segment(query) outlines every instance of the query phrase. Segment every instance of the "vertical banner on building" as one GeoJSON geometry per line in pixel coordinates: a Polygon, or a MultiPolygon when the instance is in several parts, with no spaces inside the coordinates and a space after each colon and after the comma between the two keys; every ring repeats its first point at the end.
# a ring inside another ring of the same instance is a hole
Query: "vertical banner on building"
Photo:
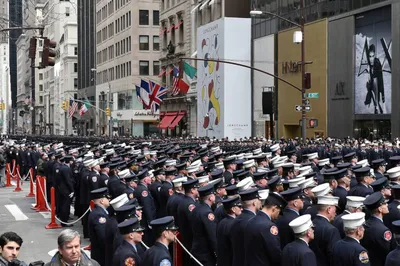
{"type": "MultiPolygon", "coordinates": [[[[197,61],[197,83],[196,87],[197,93],[197,135],[220,138],[226,137],[233,138],[249,137],[251,133],[251,99],[250,70],[246,68],[221,63],[213,61],[197,61]]],[[[201,59],[218,59],[250,65],[251,59],[250,20],[237,18],[223,18],[198,28],[197,33],[197,57],[201,59]]]]}
{"type": "Polygon", "coordinates": [[[391,46],[392,42],[391,25],[391,8],[388,6],[386,7],[363,13],[356,16],[355,23],[355,103],[355,114],[390,114],[392,102],[391,95],[391,46]]]}

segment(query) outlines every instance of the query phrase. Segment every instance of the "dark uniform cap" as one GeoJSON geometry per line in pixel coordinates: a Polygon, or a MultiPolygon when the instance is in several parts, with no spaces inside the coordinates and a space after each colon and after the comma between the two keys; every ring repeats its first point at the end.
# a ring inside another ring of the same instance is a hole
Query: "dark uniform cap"
{"type": "Polygon", "coordinates": [[[134,165],[135,165],[135,161],[136,160],[132,159],[127,162],[127,166],[128,168],[134,165]]]}
{"type": "Polygon", "coordinates": [[[237,206],[241,207],[242,206],[240,197],[238,196],[234,196],[236,197],[229,198],[222,200],[222,201],[224,208],[225,209],[229,209],[233,207],[237,206]]]}
{"type": "Polygon", "coordinates": [[[101,164],[100,163],[100,168],[103,169],[109,167],[110,163],[109,165],[109,162],[105,162],[101,164]]]}
{"type": "Polygon", "coordinates": [[[146,162],[141,165],[141,166],[143,169],[147,169],[150,168],[150,162],[146,162]]]}
{"type": "MultiPolygon", "coordinates": [[[[301,167],[308,166],[312,166],[312,163],[310,162],[304,162],[306,163],[301,163],[301,167]]],[[[308,155],[304,155],[306,156],[307,159],[308,157],[308,155]]]]}
{"type": "Polygon", "coordinates": [[[115,209],[117,221],[120,222],[132,218],[136,216],[136,206],[133,204],[129,204],[129,202],[122,206],[116,209],[115,209]]]}
{"type": "Polygon", "coordinates": [[[148,171],[146,170],[144,170],[140,172],[137,174],[138,179],[141,180],[148,176],[149,176],[148,171]]]}
{"type": "Polygon", "coordinates": [[[342,163],[335,166],[339,169],[346,169],[352,166],[351,163],[347,162],[346,163],[342,163]]]}
{"type": "Polygon", "coordinates": [[[254,156],[253,159],[254,159],[258,162],[266,161],[266,155],[257,155],[259,156],[254,156]]]}
{"type": "Polygon", "coordinates": [[[201,177],[207,175],[206,171],[202,170],[200,171],[199,171],[195,173],[196,177],[201,177]]]}
{"type": "Polygon", "coordinates": [[[242,201],[247,201],[255,199],[260,198],[259,194],[258,193],[258,188],[251,188],[246,190],[245,190],[239,193],[240,196],[242,201]]]}
{"type": "Polygon", "coordinates": [[[171,230],[173,231],[178,230],[178,227],[175,225],[173,216],[167,216],[162,218],[156,219],[151,221],[150,224],[156,231],[160,230],[162,231],[167,230],[171,230]]]}
{"type": "Polygon", "coordinates": [[[124,177],[124,180],[127,182],[136,181],[137,183],[138,179],[135,174],[131,174],[126,177],[124,177]]]}
{"type": "Polygon", "coordinates": [[[175,175],[176,173],[176,169],[175,168],[172,168],[164,170],[165,174],[165,175],[170,176],[171,175],[175,175]]]}
{"type": "Polygon", "coordinates": [[[211,173],[212,178],[214,179],[221,178],[223,175],[223,170],[221,169],[217,169],[212,172],[211,173]]]}
{"type": "Polygon", "coordinates": [[[210,194],[214,194],[215,190],[214,192],[214,186],[212,184],[208,184],[208,185],[201,187],[198,189],[199,195],[200,197],[204,197],[210,195],[210,194]]]}
{"type": "Polygon", "coordinates": [[[356,177],[359,177],[370,176],[370,167],[364,167],[357,169],[353,171],[355,173],[356,177]]]}
{"type": "Polygon", "coordinates": [[[192,188],[197,188],[199,187],[199,183],[198,179],[192,179],[190,180],[189,180],[186,182],[182,184],[185,190],[188,190],[192,188]]]}
{"type": "Polygon", "coordinates": [[[283,198],[287,201],[291,201],[296,199],[300,199],[303,198],[302,193],[302,189],[299,187],[295,187],[297,188],[292,188],[287,190],[280,193],[283,198]]]}
{"type": "Polygon", "coordinates": [[[347,154],[343,157],[345,161],[352,161],[350,160],[357,157],[355,152],[351,152],[347,154]]]}
{"type": "Polygon", "coordinates": [[[110,170],[114,170],[118,168],[119,164],[117,163],[110,163],[109,166],[110,170]]]}
{"type": "Polygon", "coordinates": [[[140,226],[140,222],[139,222],[138,218],[135,217],[128,220],[122,222],[118,224],[118,228],[122,236],[123,235],[128,234],[134,232],[142,232],[145,230],[144,228],[140,226]]]}
{"type": "Polygon", "coordinates": [[[396,155],[398,156],[393,156],[389,158],[390,161],[399,162],[400,160],[400,156],[396,155]]]}
{"type": "Polygon", "coordinates": [[[201,157],[208,156],[208,151],[206,150],[204,151],[202,151],[197,154],[201,157]]]}
{"type": "Polygon", "coordinates": [[[271,169],[271,170],[267,172],[268,179],[269,179],[275,176],[277,172],[277,169],[271,169]]]}
{"type": "Polygon", "coordinates": [[[236,170],[232,172],[233,177],[237,177],[237,175],[245,171],[244,169],[238,169],[240,170],[236,170]]]}
{"type": "Polygon", "coordinates": [[[55,156],[56,159],[60,159],[62,156],[62,154],[60,153],[56,153],[55,156]]]}
{"type": "Polygon", "coordinates": [[[341,169],[333,173],[335,174],[334,178],[337,180],[338,180],[346,176],[348,176],[348,172],[347,168],[345,169],[341,169]]]}
{"type": "Polygon", "coordinates": [[[164,164],[167,160],[167,158],[162,158],[164,159],[160,159],[153,164],[157,166],[160,167],[164,165],[164,164]]]}
{"type": "Polygon", "coordinates": [[[257,172],[253,174],[253,178],[255,181],[265,179],[267,179],[267,172],[257,172]]]}
{"type": "Polygon", "coordinates": [[[249,175],[249,171],[244,171],[240,173],[235,176],[240,180],[240,181],[247,177],[249,175]]]}
{"type": "Polygon", "coordinates": [[[243,164],[245,160],[243,159],[239,159],[234,162],[234,163],[240,166],[243,165],[243,164]]]}
{"type": "Polygon", "coordinates": [[[142,206],[140,206],[138,200],[136,198],[132,198],[134,199],[131,199],[125,204],[122,206],[129,205],[133,205],[136,209],[137,210],[141,210],[142,208],[142,206]]]}
{"type": "Polygon", "coordinates": [[[313,177],[315,177],[317,173],[316,172],[312,172],[310,173],[309,173],[305,175],[304,175],[306,179],[313,177]]]}
{"type": "Polygon", "coordinates": [[[227,196],[229,196],[238,195],[239,191],[239,190],[236,185],[237,184],[232,184],[234,185],[231,185],[225,188],[226,192],[227,192],[227,196]]]}
{"type": "Polygon", "coordinates": [[[400,220],[397,220],[392,222],[392,226],[391,230],[393,234],[400,234],[400,220]]]}
{"type": "Polygon", "coordinates": [[[186,163],[180,163],[182,164],[177,164],[176,167],[177,170],[180,171],[185,169],[186,167],[186,163]]]}
{"type": "Polygon", "coordinates": [[[386,165],[386,163],[384,159],[376,159],[378,160],[374,160],[370,163],[372,163],[374,167],[377,166],[381,166],[386,165]]]}
{"type": "Polygon", "coordinates": [[[71,156],[65,156],[61,158],[61,161],[67,163],[68,163],[73,160],[73,157],[71,156]]]}
{"type": "Polygon", "coordinates": [[[394,199],[399,200],[400,200],[400,185],[395,185],[391,187],[391,193],[394,199]]]}
{"type": "Polygon", "coordinates": [[[153,171],[154,176],[160,175],[164,175],[165,173],[164,169],[162,168],[160,168],[153,171]]]}
{"type": "Polygon", "coordinates": [[[91,199],[94,199],[107,198],[109,194],[108,195],[108,191],[107,188],[98,188],[100,189],[92,190],[90,193],[91,199]]]}
{"type": "Polygon", "coordinates": [[[268,180],[268,186],[270,189],[277,186],[282,184],[281,178],[279,176],[276,176],[272,177],[272,178],[268,180]]]}
{"type": "Polygon", "coordinates": [[[374,193],[368,196],[363,202],[366,207],[370,210],[374,210],[381,206],[383,202],[384,204],[385,202],[385,200],[381,192],[374,192],[374,193]]]}
{"type": "Polygon", "coordinates": [[[325,169],[324,175],[326,173],[330,173],[338,171],[338,168],[336,167],[332,167],[334,168],[330,168],[326,170],[325,169]]]}
{"type": "Polygon", "coordinates": [[[213,184],[215,190],[222,188],[225,188],[229,185],[225,183],[224,182],[224,181],[222,177],[219,178],[211,180],[213,181],[211,182],[215,182],[217,183],[213,184]]]}
{"type": "Polygon", "coordinates": [[[362,168],[362,166],[360,165],[356,165],[358,164],[351,166],[352,171],[354,172],[354,170],[362,168]]]}
{"type": "MultiPolygon", "coordinates": [[[[282,211],[287,205],[287,201],[280,195],[276,193],[270,192],[267,199],[268,204],[275,205],[279,207],[282,211]]],[[[301,188],[297,188],[295,189],[299,189],[301,188]]]]}
{"type": "Polygon", "coordinates": [[[374,181],[374,182],[370,184],[374,190],[374,192],[380,191],[385,188],[388,188],[389,187],[389,183],[387,179],[388,178],[381,178],[374,181]]]}
{"type": "Polygon", "coordinates": [[[336,171],[325,171],[323,174],[324,179],[325,181],[334,180],[335,178],[336,171]]]}
{"type": "Polygon", "coordinates": [[[285,171],[293,171],[294,169],[294,165],[292,164],[284,164],[283,166],[282,164],[282,169],[285,171]]]}
{"type": "Polygon", "coordinates": [[[235,162],[235,158],[231,157],[233,158],[228,158],[223,160],[224,165],[226,166],[230,164],[234,164],[235,162]]]}
{"type": "Polygon", "coordinates": [[[290,157],[291,156],[295,154],[296,152],[296,150],[289,150],[291,151],[286,151],[286,155],[290,157]]]}
{"type": "Polygon", "coordinates": [[[122,158],[118,157],[114,157],[116,158],[112,158],[110,159],[111,163],[115,163],[120,161],[122,158]]]}

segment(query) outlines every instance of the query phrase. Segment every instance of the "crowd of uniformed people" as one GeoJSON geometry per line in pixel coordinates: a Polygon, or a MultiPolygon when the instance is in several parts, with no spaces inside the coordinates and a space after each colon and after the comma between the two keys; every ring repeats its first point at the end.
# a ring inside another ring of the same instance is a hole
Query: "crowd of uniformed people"
{"type": "Polygon", "coordinates": [[[54,186],[56,193],[56,213],[64,227],[71,227],[70,206],[74,204],[75,216],[82,217],[83,235],[91,240],[91,257],[102,266],[137,265],[173,266],[173,243],[177,237],[188,252],[183,252],[182,265],[226,266],[261,265],[305,266],[400,265],[400,150],[397,142],[359,140],[312,139],[303,144],[297,139],[272,141],[264,139],[228,140],[195,139],[189,140],[145,140],[78,143],[70,140],[46,140],[33,138],[28,140],[4,141],[8,164],[15,160],[20,167],[22,176],[34,169],[33,179],[37,175],[46,177],[47,199],[50,203],[50,188],[54,186]],[[88,212],[90,201],[94,201],[94,208],[88,212]]]}

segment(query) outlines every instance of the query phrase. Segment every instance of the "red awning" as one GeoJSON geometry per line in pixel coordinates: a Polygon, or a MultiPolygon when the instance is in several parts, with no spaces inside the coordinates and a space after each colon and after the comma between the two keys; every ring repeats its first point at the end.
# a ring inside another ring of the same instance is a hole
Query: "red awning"
{"type": "Polygon", "coordinates": [[[172,129],[176,127],[177,125],[186,114],[185,112],[179,112],[174,121],[170,124],[169,129],[172,129]]]}
{"type": "Polygon", "coordinates": [[[175,119],[178,114],[178,112],[167,112],[163,118],[158,126],[158,128],[162,129],[166,129],[170,126],[171,122],[175,119]]]}

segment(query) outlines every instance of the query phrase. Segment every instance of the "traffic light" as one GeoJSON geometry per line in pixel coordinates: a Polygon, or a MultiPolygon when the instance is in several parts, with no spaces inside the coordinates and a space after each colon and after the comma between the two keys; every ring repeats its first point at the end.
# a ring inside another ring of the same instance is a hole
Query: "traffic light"
{"type": "Polygon", "coordinates": [[[5,103],[0,103],[0,110],[5,110],[5,103]]]}
{"type": "Polygon", "coordinates": [[[106,108],[105,112],[106,110],[106,116],[110,116],[111,114],[111,109],[110,108],[106,108]]]}
{"type": "Polygon", "coordinates": [[[67,103],[68,102],[64,101],[62,103],[62,109],[65,110],[67,109],[67,103]]]}
{"type": "Polygon", "coordinates": [[[312,118],[313,119],[309,119],[309,126],[310,128],[314,128],[318,126],[318,119],[312,118]]]}
{"type": "Polygon", "coordinates": [[[33,36],[30,40],[29,57],[29,58],[34,59],[35,59],[36,55],[37,41],[38,40],[34,37],[33,36]]]}
{"type": "Polygon", "coordinates": [[[305,75],[304,80],[305,78],[304,87],[306,89],[310,89],[311,87],[311,73],[307,73],[309,72],[305,73],[305,75]]]}
{"type": "Polygon", "coordinates": [[[57,45],[55,41],[52,41],[46,38],[45,37],[44,42],[42,55],[42,59],[40,68],[44,68],[48,66],[54,66],[55,64],[55,58],[56,54],[55,50],[53,50],[56,46],[57,45]]]}

